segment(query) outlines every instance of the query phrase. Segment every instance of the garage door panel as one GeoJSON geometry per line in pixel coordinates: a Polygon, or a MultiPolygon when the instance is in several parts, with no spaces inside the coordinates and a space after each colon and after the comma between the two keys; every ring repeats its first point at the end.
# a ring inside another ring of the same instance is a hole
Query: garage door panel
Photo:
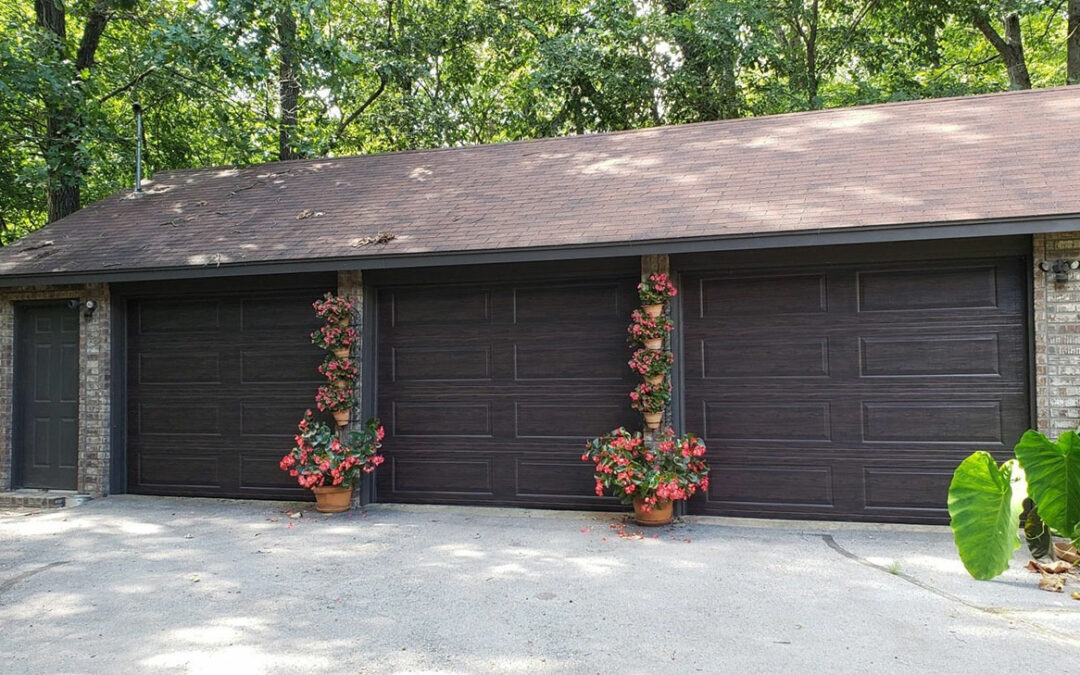
{"type": "Polygon", "coordinates": [[[571,323],[586,321],[626,320],[629,311],[622,301],[625,294],[618,284],[555,284],[536,287],[519,287],[513,289],[513,317],[516,324],[535,322],[546,324],[571,323]]]}
{"type": "Polygon", "coordinates": [[[625,422],[627,404],[616,398],[608,402],[601,402],[597,400],[567,400],[562,403],[518,401],[514,405],[515,438],[582,439],[598,435],[604,431],[616,428],[625,422]]]}
{"type": "Polygon", "coordinates": [[[383,296],[385,304],[382,311],[389,320],[387,325],[398,328],[419,324],[427,325],[485,323],[489,320],[491,299],[487,289],[451,287],[446,289],[412,288],[389,290],[383,296]]]}
{"type": "Polygon", "coordinates": [[[206,300],[164,300],[150,305],[139,305],[133,321],[139,335],[165,335],[175,339],[177,335],[199,333],[213,333],[221,328],[220,303],[206,300]]]}
{"type": "Polygon", "coordinates": [[[440,438],[460,438],[491,437],[493,433],[492,412],[493,402],[472,400],[461,402],[450,400],[396,400],[391,402],[391,417],[390,436],[400,438],[417,437],[440,438]]]}
{"type": "Polygon", "coordinates": [[[513,343],[514,379],[518,381],[545,380],[562,380],[568,382],[614,382],[623,380],[622,374],[612,371],[610,354],[626,351],[626,337],[621,335],[613,339],[600,336],[586,344],[554,344],[550,341],[534,340],[523,340],[513,343]]]}
{"type": "Polygon", "coordinates": [[[464,380],[488,381],[492,378],[493,370],[491,345],[464,346],[456,343],[443,346],[394,346],[389,351],[390,378],[396,382],[420,382],[464,380]]]}
{"type": "MultiPolygon", "coordinates": [[[[983,333],[970,335],[957,334],[949,335],[936,334],[926,335],[860,335],[860,369],[862,377],[917,377],[1000,376],[1002,372],[1001,353],[1002,349],[1000,333],[983,333]]],[[[1014,359],[1022,353],[1020,342],[1016,335],[1005,338],[1013,343],[1009,355],[1014,359]]]]}
{"type": "Polygon", "coordinates": [[[699,340],[703,378],[754,378],[827,377],[830,373],[830,346],[828,337],[807,336],[802,338],[760,338],[752,340],[739,340],[727,338],[699,340]]]}
{"type": "Polygon", "coordinates": [[[773,317],[788,314],[824,313],[828,308],[826,275],[822,272],[813,274],[742,276],[731,278],[703,278],[697,281],[698,291],[697,315],[702,318],[753,315],[761,312],[773,317]]]}
{"type": "Polygon", "coordinates": [[[756,510],[773,515],[945,522],[946,475],[970,452],[984,448],[1003,458],[1029,424],[1028,345],[1023,258],[848,265],[819,270],[684,274],[686,426],[704,432],[716,478],[707,497],[692,502],[693,512],[750,515],[756,510]],[[813,287],[823,291],[825,300],[815,306],[813,287]]]}

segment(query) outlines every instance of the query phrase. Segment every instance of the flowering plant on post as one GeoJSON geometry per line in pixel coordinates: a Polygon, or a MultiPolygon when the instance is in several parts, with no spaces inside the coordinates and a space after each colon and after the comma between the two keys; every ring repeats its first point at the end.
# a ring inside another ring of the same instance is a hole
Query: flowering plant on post
{"type": "Polygon", "coordinates": [[[607,489],[624,504],[633,504],[638,512],[646,515],[637,522],[644,524],[665,524],[671,520],[672,501],[687,500],[699,490],[707,490],[709,483],[705,444],[692,434],[677,437],[669,427],[650,441],[640,433],[632,433],[622,427],[586,443],[586,450],[580,459],[594,463],[595,493],[602,496],[607,489]]]}
{"type": "Polygon", "coordinates": [[[674,359],[672,352],[664,350],[656,350],[638,349],[632,356],[628,364],[631,370],[644,377],[648,384],[659,384],[671,369],[674,359]]]}
{"type": "Polygon", "coordinates": [[[319,387],[314,400],[319,411],[332,413],[338,428],[336,434],[326,423],[313,419],[312,411],[308,410],[299,425],[300,433],[295,436],[296,447],[280,460],[280,468],[296,478],[299,484],[315,492],[318,511],[334,513],[347,510],[351,504],[352,489],[359,473],[373,471],[384,459],[376,453],[385,433],[377,418],[369,419],[360,431],[354,430],[346,431],[352,409],[357,403],[356,384],[360,366],[349,358],[353,347],[359,343],[360,333],[349,325],[352,313],[357,305],[353,298],[328,294],[313,303],[317,315],[325,324],[311,334],[312,343],[330,352],[317,371],[327,378],[327,383],[319,387]]]}
{"type": "Polygon", "coordinates": [[[661,273],[655,273],[638,285],[639,299],[646,314],[655,317],[661,315],[664,306],[669,300],[677,295],[677,290],[670,280],[667,274],[661,273]]]}
{"type": "Polygon", "coordinates": [[[312,411],[308,410],[298,426],[299,433],[294,436],[296,446],[280,460],[279,467],[296,478],[301,486],[310,489],[325,486],[351,488],[362,472],[370,473],[385,460],[378,452],[384,435],[383,427],[374,419],[369,420],[360,431],[351,431],[340,436],[325,423],[314,419],[312,411]]]}
{"type": "Polygon", "coordinates": [[[641,342],[647,349],[658,350],[662,347],[664,339],[673,331],[673,324],[667,316],[662,315],[655,317],[650,316],[639,309],[635,309],[631,314],[632,323],[628,327],[627,331],[631,342],[641,342]]]}

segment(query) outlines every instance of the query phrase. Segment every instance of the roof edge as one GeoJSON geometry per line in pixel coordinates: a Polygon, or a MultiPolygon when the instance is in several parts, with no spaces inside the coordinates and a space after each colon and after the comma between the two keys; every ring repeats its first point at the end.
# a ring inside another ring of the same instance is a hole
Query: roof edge
{"type": "Polygon", "coordinates": [[[649,254],[674,254],[856,244],[864,244],[1003,236],[1080,231],[1080,213],[1055,216],[879,226],[872,226],[673,239],[655,239],[542,247],[445,252],[426,254],[413,253],[238,263],[199,267],[191,266],[135,269],[111,271],[50,273],[32,275],[0,275],[0,288],[24,286],[111,282],[115,283],[175,279],[188,279],[347,270],[399,269],[477,264],[536,262],[631,256],[649,254]]]}

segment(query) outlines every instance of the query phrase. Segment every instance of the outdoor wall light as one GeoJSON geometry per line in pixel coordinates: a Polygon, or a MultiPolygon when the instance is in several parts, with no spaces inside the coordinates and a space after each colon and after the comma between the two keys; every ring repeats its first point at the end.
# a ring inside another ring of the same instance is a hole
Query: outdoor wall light
{"type": "Polygon", "coordinates": [[[1043,272],[1054,272],[1054,281],[1057,283],[1064,283],[1068,281],[1070,271],[1080,268],[1080,261],[1076,260],[1059,259],[1055,261],[1050,261],[1044,260],[1038,265],[1043,272]]]}
{"type": "Polygon", "coordinates": [[[78,300],[72,299],[68,301],[68,308],[73,310],[82,307],[82,313],[84,317],[89,318],[92,316],[98,305],[96,301],[89,299],[81,302],[78,300]]]}

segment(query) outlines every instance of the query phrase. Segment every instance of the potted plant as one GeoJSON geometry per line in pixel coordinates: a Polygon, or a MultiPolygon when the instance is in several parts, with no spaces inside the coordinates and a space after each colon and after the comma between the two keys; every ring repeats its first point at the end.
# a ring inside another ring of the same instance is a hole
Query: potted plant
{"type": "Polygon", "coordinates": [[[642,376],[648,384],[660,384],[673,365],[674,357],[671,351],[638,349],[632,356],[628,364],[630,369],[642,376]]]}
{"type": "Polygon", "coordinates": [[[586,443],[586,450],[580,459],[594,463],[595,493],[601,497],[606,489],[623,503],[634,506],[636,523],[643,525],[663,525],[671,522],[673,501],[689,499],[698,490],[707,490],[709,483],[707,463],[704,458],[707,447],[693,434],[676,437],[670,427],[650,442],[639,433],[631,433],[622,427],[586,443]]]}
{"type": "Polygon", "coordinates": [[[671,397],[671,388],[670,383],[662,383],[656,384],[642,383],[629,393],[632,408],[642,413],[647,428],[651,430],[658,429],[664,411],[670,403],[671,397]]]}
{"type": "Polygon", "coordinates": [[[356,306],[356,302],[353,298],[346,296],[340,296],[327,292],[321,300],[317,300],[312,304],[316,311],[316,316],[328,323],[344,326],[349,324],[351,315],[356,306]]]}
{"type": "Polygon", "coordinates": [[[325,423],[314,419],[312,411],[308,410],[298,426],[299,432],[295,437],[295,447],[280,460],[279,467],[297,479],[299,485],[312,490],[316,497],[317,510],[324,513],[338,513],[348,510],[351,503],[353,487],[362,472],[371,472],[385,460],[378,452],[385,431],[376,418],[369,419],[361,430],[339,435],[325,423]]]}
{"type": "Polygon", "coordinates": [[[339,358],[330,354],[318,368],[318,372],[326,377],[335,387],[343,389],[349,387],[359,375],[359,369],[355,361],[345,358],[339,358]]]}
{"type": "Polygon", "coordinates": [[[348,358],[351,352],[352,346],[359,342],[359,333],[355,328],[335,322],[329,322],[312,333],[311,338],[313,344],[332,353],[339,359],[348,358]]]}
{"type": "Polygon", "coordinates": [[[316,406],[321,411],[327,411],[331,412],[338,426],[346,426],[349,422],[352,408],[356,403],[356,396],[351,386],[340,388],[332,384],[327,384],[319,387],[315,397],[316,406]]]}
{"type": "Polygon", "coordinates": [[[652,275],[645,281],[638,284],[639,298],[643,309],[648,316],[657,317],[663,312],[663,308],[669,299],[677,295],[677,290],[670,280],[667,274],[657,273],[652,275]]]}
{"type": "Polygon", "coordinates": [[[638,308],[631,313],[632,322],[628,328],[628,333],[632,342],[633,341],[642,343],[646,349],[657,350],[662,348],[664,340],[673,328],[671,320],[663,315],[653,317],[648,315],[638,308]]]}

